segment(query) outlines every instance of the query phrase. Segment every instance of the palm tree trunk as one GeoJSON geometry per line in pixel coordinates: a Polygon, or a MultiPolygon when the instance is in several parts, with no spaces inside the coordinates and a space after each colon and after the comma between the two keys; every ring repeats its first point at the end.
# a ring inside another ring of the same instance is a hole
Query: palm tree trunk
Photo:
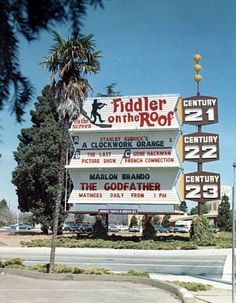
{"type": "Polygon", "coordinates": [[[56,197],[55,202],[54,214],[53,227],[51,243],[50,261],[49,268],[49,273],[53,273],[54,271],[55,260],[56,252],[57,237],[58,231],[58,225],[60,212],[60,208],[63,194],[65,173],[66,155],[66,151],[68,144],[68,134],[69,124],[68,119],[65,118],[63,122],[63,137],[61,142],[60,143],[60,159],[59,163],[58,182],[58,188],[56,197]]]}

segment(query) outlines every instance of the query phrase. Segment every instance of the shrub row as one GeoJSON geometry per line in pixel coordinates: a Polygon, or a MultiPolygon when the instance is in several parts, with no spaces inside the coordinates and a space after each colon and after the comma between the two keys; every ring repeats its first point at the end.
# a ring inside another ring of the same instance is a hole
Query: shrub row
{"type": "MultiPolygon", "coordinates": [[[[54,272],[59,274],[62,273],[78,274],[99,275],[107,275],[118,274],[113,272],[107,268],[99,267],[86,268],[82,268],[75,266],[70,266],[62,264],[55,264],[54,268],[54,272]]],[[[24,265],[24,259],[18,258],[13,258],[15,259],[11,259],[4,261],[0,260],[0,268],[6,268],[21,269],[39,272],[46,273],[47,271],[47,265],[45,264],[38,264],[30,266],[28,266],[24,265]]],[[[131,269],[127,271],[129,272],[119,273],[119,275],[131,276],[148,277],[149,277],[149,273],[147,272],[138,271],[131,269]]]]}
{"type": "MultiPolygon", "coordinates": [[[[106,268],[92,267],[94,268],[82,268],[74,266],[69,266],[62,264],[55,264],[54,272],[58,274],[64,273],[77,274],[100,275],[107,275],[118,274],[113,272],[106,268]]],[[[38,264],[31,266],[27,266],[23,264],[24,260],[20,258],[10,259],[11,260],[1,261],[0,259],[0,268],[6,268],[21,269],[28,270],[45,273],[47,272],[47,264],[38,264]]],[[[170,283],[174,284],[178,286],[183,287],[190,291],[206,291],[212,288],[211,285],[192,282],[172,281],[170,283]]],[[[147,272],[138,271],[131,269],[127,271],[129,272],[119,273],[119,275],[144,277],[149,278],[149,273],[147,272]]]]}
{"type": "MultiPolygon", "coordinates": [[[[119,240],[120,241],[115,241],[96,239],[78,239],[75,237],[66,237],[62,236],[58,237],[57,244],[58,247],[73,248],[101,248],[124,249],[129,249],[152,250],[175,250],[184,249],[182,250],[191,249],[196,249],[200,246],[208,246],[220,248],[231,248],[231,240],[223,238],[217,238],[213,237],[199,241],[193,240],[185,241],[169,239],[165,241],[141,240],[138,242],[119,240]]],[[[31,247],[50,247],[51,243],[50,239],[38,239],[36,240],[26,241],[22,241],[21,244],[22,246],[31,247]]]]}
{"type": "MultiPolygon", "coordinates": [[[[197,244],[191,241],[188,242],[184,241],[169,241],[165,242],[149,240],[137,242],[127,241],[114,241],[95,239],[85,239],[79,240],[74,237],[69,238],[67,237],[59,237],[57,243],[57,247],[76,248],[101,248],[124,249],[129,249],[152,250],[164,250],[187,249],[197,249],[197,244]]],[[[52,242],[48,239],[40,240],[22,241],[21,244],[22,246],[31,247],[50,247],[52,242]]]]}

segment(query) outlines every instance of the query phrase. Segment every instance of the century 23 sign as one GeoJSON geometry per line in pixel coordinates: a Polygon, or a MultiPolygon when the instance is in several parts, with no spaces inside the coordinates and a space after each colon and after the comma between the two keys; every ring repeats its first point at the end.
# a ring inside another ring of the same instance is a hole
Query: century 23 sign
{"type": "Polygon", "coordinates": [[[194,173],[184,174],[185,192],[185,199],[191,200],[197,202],[203,202],[212,201],[220,199],[220,175],[215,173],[203,172],[192,172],[194,173]]]}

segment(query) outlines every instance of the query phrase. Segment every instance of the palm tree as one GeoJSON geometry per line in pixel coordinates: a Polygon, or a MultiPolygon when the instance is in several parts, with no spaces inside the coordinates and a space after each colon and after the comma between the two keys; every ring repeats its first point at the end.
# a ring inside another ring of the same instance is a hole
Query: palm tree
{"type": "Polygon", "coordinates": [[[70,37],[66,42],[58,33],[54,32],[53,35],[54,41],[49,54],[41,63],[48,69],[51,74],[53,91],[54,96],[57,101],[59,117],[59,119],[63,128],[63,139],[60,143],[60,161],[58,177],[58,187],[57,194],[55,198],[55,208],[51,248],[49,272],[53,272],[54,270],[56,243],[57,237],[58,221],[62,196],[64,185],[64,177],[66,158],[66,151],[68,144],[68,132],[71,122],[80,115],[82,108],[83,102],[90,88],[91,88],[86,78],[87,75],[91,73],[97,73],[100,69],[100,65],[98,60],[101,55],[100,51],[95,51],[95,45],[92,35],[83,35],[81,34],[70,37]]]}
{"type": "Polygon", "coordinates": [[[112,84],[108,84],[105,88],[105,90],[106,90],[104,94],[100,93],[97,94],[98,97],[109,97],[120,96],[120,92],[119,91],[115,91],[114,89],[117,84],[118,83],[110,83],[112,84]]]}

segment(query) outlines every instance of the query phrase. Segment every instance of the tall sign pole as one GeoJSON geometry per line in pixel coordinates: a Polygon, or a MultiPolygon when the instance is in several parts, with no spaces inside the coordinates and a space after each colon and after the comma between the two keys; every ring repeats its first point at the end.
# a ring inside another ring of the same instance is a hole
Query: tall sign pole
{"type": "Polygon", "coordinates": [[[201,207],[202,203],[220,199],[220,174],[203,171],[203,163],[218,160],[219,158],[219,136],[216,134],[202,132],[202,126],[218,122],[218,102],[217,97],[204,96],[200,94],[199,88],[199,84],[203,77],[199,73],[202,68],[200,64],[201,56],[197,53],[193,58],[195,62],[194,69],[196,73],[194,77],[197,84],[197,95],[191,97],[183,98],[182,111],[183,124],[188,124],[197,126],[197,132],[183,136],[183,160],[186,161],[197,162],[197,172],[195,172],[184,174],[184,195],[186,200],[191,200],[198,203],[198,215],[201,215],[201,207]]]}
{"type": "MultiPolygon", "coordinates": [[[[201,61],[201,57],[200,54],[195,54],[193,58],[196,64],[194,65],[194,69],[196,73],[194,77],[195,80],[197,84],[197,96],[200,96],[199,84],[202,79],[202,76],[198,73],[200,72],[202,68],[200,64],[198,63],[201,61]]],[[[202,170],[202,162],[199,161],[198,164],[198,172],[201,172],[202,170]]],[[[202,207],[201,208],[201,203],[198,203],[198,213],[199,217],[201,215],[201,211],[202,207]]],[[[197,126],[198,130],[198,133],[200,133],[202,129],[201,125],[199,125],[197,126]]]]}
{"type": "Polygon", "coordinates": [[[235,284],[235,174],[236,162],[234,162],[233,165],[233,184],[232,201],[232,303],[236,302],[235,301],[235,290],[234,292],[235,284]]]}

